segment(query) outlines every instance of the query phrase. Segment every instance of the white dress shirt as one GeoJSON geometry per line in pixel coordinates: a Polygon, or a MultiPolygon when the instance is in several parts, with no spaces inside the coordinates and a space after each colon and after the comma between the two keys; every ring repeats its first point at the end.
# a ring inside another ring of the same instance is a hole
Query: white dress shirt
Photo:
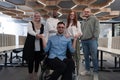
{"type": "Polygon", "coordinates": [[[80,33],[82,36],[81,25],[79,21],[77,21],[77,27],[73,25],[72,24],[71,22],[69,26],[66,30],[66,34],[70,35],[71,38],[72,36],[72,39],[75,35],[80,33]]]}
{"type": "Polygon", "coordinates": [[[44,31],[45,31],[45,36],[47,41],[48,40],[48,36],[49,37],[56,34],[57,32],[57,23],[60,21],[58,19],[50,17],[50,18],[47,19],[44,31]]]}

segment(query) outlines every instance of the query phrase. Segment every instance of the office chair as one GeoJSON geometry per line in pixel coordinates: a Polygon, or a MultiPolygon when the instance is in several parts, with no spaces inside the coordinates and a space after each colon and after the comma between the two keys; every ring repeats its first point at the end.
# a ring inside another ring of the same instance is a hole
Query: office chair
{"type": "Polygon", "coordinates": [[[23,48],[19,48],[17,49],[12,50],[10,57],[10,64],[16,64],[12,62],[14,61],[12,60],[16,59],[18,62],[15,63],[18,64],[21,62],[22,62],[22,55],[17,55],[23,51],[23,48]],[[15,55],[16,56],[13,56],[13,52],[15,55]]]}

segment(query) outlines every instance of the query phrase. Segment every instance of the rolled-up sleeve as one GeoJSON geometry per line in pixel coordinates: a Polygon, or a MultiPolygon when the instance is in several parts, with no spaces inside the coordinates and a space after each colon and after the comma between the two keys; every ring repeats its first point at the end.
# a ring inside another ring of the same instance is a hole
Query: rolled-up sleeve
{"type": "Polygon", "coordinates": [[[48,40],[46,48],[44,48],[44,51],[47,53],[49,51],[51,43],[50,40],[48,40]]]}

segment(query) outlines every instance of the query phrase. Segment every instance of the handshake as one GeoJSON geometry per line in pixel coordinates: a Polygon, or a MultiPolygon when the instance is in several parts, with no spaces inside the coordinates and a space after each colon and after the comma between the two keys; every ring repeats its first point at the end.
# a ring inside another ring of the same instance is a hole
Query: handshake
{"type": "Polygon", "coordinates": [[[43,35],[45,34],[36,34],[36,38],[38,39],[46,37],[43,35]]]}

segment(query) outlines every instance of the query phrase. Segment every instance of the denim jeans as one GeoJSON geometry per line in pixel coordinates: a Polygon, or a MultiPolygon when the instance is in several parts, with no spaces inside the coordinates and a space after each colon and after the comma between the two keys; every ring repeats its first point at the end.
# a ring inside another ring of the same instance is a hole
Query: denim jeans
{"type": "Polygon", "coordinates": [[[96,39],[93,39],[89,40],[81,41],[82,43],[83,50],[85,61],[85,68],[88,72],[90,69],[90,58],[91,58],[93,66],[93,70],[94,72],[98,72],[98,57],[97,50],[98,44],[96,39]]]}

